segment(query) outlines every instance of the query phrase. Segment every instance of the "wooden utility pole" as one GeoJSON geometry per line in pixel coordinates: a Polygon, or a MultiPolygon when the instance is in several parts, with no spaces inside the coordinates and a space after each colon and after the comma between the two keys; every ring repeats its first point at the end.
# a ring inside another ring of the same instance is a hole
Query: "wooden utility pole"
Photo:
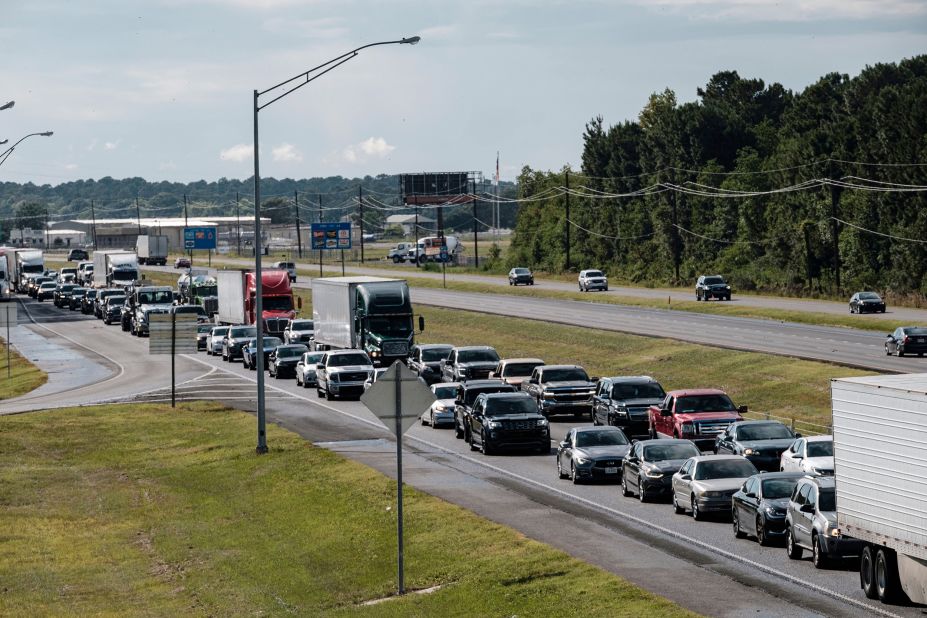
{"type": "Polygon", "coordinates": [[[298,250],[298,256],[301,260],[302,256],[302,249],[301,236],[300,219],[298,199],[298,191],[294,189],[294,197],[295,219],[297,236],[298,250]]]}
{"type": "Polygon", "coordinates": [[[565,269],[568,271],[571,267],[570,244],[570,228],[571,224],[570,219],[570,204],[569,181],[569,169],[565,173],[565,227],[565,269]]]}

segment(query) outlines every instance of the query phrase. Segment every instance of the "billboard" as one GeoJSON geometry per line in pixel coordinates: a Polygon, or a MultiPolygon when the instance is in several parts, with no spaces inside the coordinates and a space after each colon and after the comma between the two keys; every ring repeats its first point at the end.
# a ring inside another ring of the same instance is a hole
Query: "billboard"
{"type": "Polygon", "coordinates": [[[339,222],[335,223],[311,223],[311,250],[332,250],[339,249],[343,250],[352,248],[351,227],[351,222],[339,222]]]}
{"type": "Polygon", "coordinates": [[[188,227],[184,229],[184,249],[216,249],[217,245],[217,237],[216,228],[212,227],[188,227]]]}
{"type": "Polygon", "coordinates": [[[438,172],[434,173],[400,174],[400,191],[402,203],[409,205],[425,205],[451,203],[464,203],[473,199],[472,194],[479,182],[479,172],[438,172]]]}

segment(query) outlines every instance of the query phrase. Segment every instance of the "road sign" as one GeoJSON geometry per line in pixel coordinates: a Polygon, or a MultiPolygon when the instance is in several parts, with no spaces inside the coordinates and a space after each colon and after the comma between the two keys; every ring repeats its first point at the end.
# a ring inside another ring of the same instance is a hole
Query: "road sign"
{"type": "Polygon", "coordinates": [[[14,301],[8,301],[0,305],[0,327],[16,326],[18,318],[17,310],[18,304],[14,301]]]}
{"type": "Polygon", "coordinates": [[[397,361],[361,396],[361,402],[383,422],[385,426],[398,435],[397,430],[397,402],[399,406],[399,426],[403,434],[414,424],[436,399],[433,393],[419,377],[403,363],[397,361]],[[400,389],[400,395],[397,399],[396,391],[397,383],[400,389]]]}
{"type": "Polygon", "coordinates": [[[149,354],[172,354],[172,349],[174,354],[196,354],[196,335],[197,319],[195,314],[175,314],[164,313],[160,314],[149,314],[149,354]],[[172,317],[177,319],[172,329],[172,317]],[[175,339],[172,347],[172,330],[175,339]]]}
{"type": "Polygon", "coordinates": [[[351,227],[351,222],[338,222],[336,223],[313,223],[310,225],[311,245],[311,250],[343,250],[352,248],[351,227]]]}
{"type": "Polygon", "coordinates": [[[216,227],[188,227],[184,229],[184,249],[216,249],[217,243],[216,227]]]}

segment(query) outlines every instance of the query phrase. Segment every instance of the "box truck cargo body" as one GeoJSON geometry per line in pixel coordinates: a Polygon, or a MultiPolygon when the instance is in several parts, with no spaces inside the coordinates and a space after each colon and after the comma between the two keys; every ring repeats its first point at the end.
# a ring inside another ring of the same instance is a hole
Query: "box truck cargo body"
{"type": "Polygon", "coordinates": [[[134,285],[139,278],[137,255],[133,252],[122,250],[105,250],[93,252],[93,285],[98,288],[113,287],[126,287],[134,285]]]}
{"type": "Polygon", "coordinates": [[[867,542],[860,564],[860,582],[867,596],[888,602],[902,600],[902,592],[914,603],[927,604],[927,447],[927,374],[908,374],[832,379],[833,425],[837,515],[840,533],[867,542]]]}
{"type": "Polygon", "coordinates": [[[168,237],[161,235],[143,235],[137,237],[136,250],[139,264],[166,265],[168,253],[168,237]]]}
{"type": "Polygon", "coordinates": [[[14,275],[12,281],[18,291],[23,291],[26,278],[31,275],[41,275],[45,269],[43,251],[34,249],[15,249],[12,258],[8,260],[9,264],[14,270],[14,275]]]}
{"type": "Polygon", "coordinates": [[[313,309],[315,349],[345,349],[350,348],[364,350],[377,365],[388,365],[394,360],[405,360],[414,342],[414,320],[408,284],[405,280],[358,276],[348,277],[316,278],[312,280],[313,309]]]}

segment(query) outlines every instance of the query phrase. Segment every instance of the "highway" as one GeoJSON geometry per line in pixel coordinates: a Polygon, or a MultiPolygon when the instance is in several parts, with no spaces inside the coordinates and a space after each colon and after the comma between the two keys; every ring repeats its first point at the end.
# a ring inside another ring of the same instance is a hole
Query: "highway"
{"type": "MultiPolygon", "coordinates": [[[[788,559],[783,548],[761,548],[754,541],[734,539],[729,521],[695,522],[689,517],[674,515],[669,504],[641,504],[635,499],[622,497],[616,485],[574,485],[556,477],[554,456],[513,454],[489,457],[473,452],[449,430],[414,426],[406,436],[405,481],[519,530],[526,534],[612,571],[644,587],[702,613],[723,616],[807,616],[922,615],[920,608],[884,607],[864,599],[851,564],[816,571],[807,559],[798,564],[788,559]]],[[[33,407],[88,402],[91,391],[99,401],[169,401],[170,391],[164,380],[164,359],[147,356],[147,339],[137,339],[99,321],[70,314],[49,305],[26,301],[23,306],[41,327],[30,327],[54,342],[66,336],[73,344],[75,372],[85,360],[126,368],[121,374],[29,402],[33,407]]],[[[268,419],[325,446],[393,475],[395,446],[389,434],[358,401],[329,402],[318,398],[314,391],[297,387],[294,380],[268,380],[268,419]]],[[[215,399],[253,410],[254,373],[202,353],[181,359],[180,399],[215,399]]],[[[569,419],[552,422],[553,439],[558,441],[575,422],[569,419]]],[[[0,409],[22,405],[22,401],[6,402],[0,409]]]]}

